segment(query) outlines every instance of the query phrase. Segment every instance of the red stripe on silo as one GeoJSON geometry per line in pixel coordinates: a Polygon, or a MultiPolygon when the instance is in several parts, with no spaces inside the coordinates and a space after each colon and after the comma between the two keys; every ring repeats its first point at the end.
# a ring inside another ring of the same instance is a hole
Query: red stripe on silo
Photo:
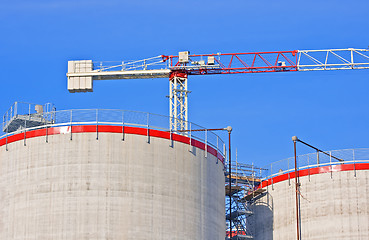
{"type": "MultiPolygon", "coordinates": [[[[50,135],[64,134],[77,133],[95,132],[114,133],[122,133],[122,126],[98,125],[77,125],[73,126],[52,127],[28,131],[24,133],[20,133],[6,137],[0,138],[0,147],[10,143],[26,139],[50,135]]],[[[178,142],[194,146],[207,152],[216,157],[224,164],[224,158],[217,150],[210,146],[205,147],[205,143],[199,141],[188,137],[172,133],[172,140],[178,142]]],[[[147,136],[148,129],[144,128],[132,127],[124,126],[124,134],[131,134],[147,136]]],[[[159,130],[149,129],[149,136],[154,137],[166,139],[170,140],[171,138],[169,132],[161,131],[159,130]]]]}
{"type": "MultiPolygon", "coordinates": [[[[342,164],[325,166],[306,169],[300,170],[298,172],[299,177],[324,173],[337,172],[343,171],[364,170],[369,170],[369,163],[356,163],[354,164],[342,164]]],[[[290,179],[294,179],[295,175],[295,172],[289,172],[291,173],[286,173],[281,175],[270,178],[262,182],[260,187],[263,188],[276,183],[284,181],[290,179]]]]}

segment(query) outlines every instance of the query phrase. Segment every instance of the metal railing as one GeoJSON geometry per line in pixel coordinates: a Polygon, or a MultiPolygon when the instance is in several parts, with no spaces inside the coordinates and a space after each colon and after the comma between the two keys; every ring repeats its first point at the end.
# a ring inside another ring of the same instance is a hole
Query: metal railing
{"type": "MultiPolygon", "coordinates": [[[[43,125],[40,126],[20,129],[16,131],[7,133],[2,131],[0,133],[0,138],[6,138],[11,135],[37,129],[51,127],[81,125],[105,125],[126,126],[139,127],[148,129],[152,129],[170,132],[189,137],[190,141],[193,139],[203,142],[206,148],[210,146],[217,150],[225,158],[225,143],[221,138],[212,131],[208,131],[203,127],[188,121],[189,128],[194,130],[198,129],[202,129],[205,131],[199,131],[177,132],[174,130],[170,130],[170,117],[161,115],[135,111],[99,109],[79,109],[77,110],[66,110],[37,113],[40,118],[45,120],[43,125]]],[[[18,116],[27,116],[24,118],[19,118],[18,121],[27,121],[29,116],[27,112],[25,115],[20,115],[18,110],[15,111],[13,106],[10,111],[11,115],[7,114],[4,118],[3,126],[9,124],[10,121],[18,116]]],[[[21,124],[21,126],[27,126],[27,124],[21,124]]]]}
{"type": "MultiPolygon", "coordinates": [[[[324,154],[317,152],[301,155],[297,157],[297,169],[300,170],[318,167],[339,165],[346,164],[369,163],[369,148],[360,148],[358,149],[347,149],[339,150],[325,151],[329,154],[328,156],[324,154]],[[343,160],[342,162],[335,159],[332,156],[336,157],[343,160]]],[[[289,158],[274,162],[263,167],[263,180],[287,173],[294,172],[294,156],[289,158]]]]}
{"type": "Polygon", "coordinates": [[[14,102],[11,106],[6,112],[3,116],[3,127],[10,121],[15,117],[18,115],[25,115],[29,116],[45,112],[50,112],[55,110],[54,105],[51,103],[47,103],[43,105],[31,103],[21,102],[14,102]]]}
{"type": "Polygon", "coordinates": [[[125,71],[142,70],[159,69],[159,68],[163,69],[167,69],[169,68],[168,63],[167,63],[163,61],[163,57],[161,55],[159,56],[153,57],[140,60],[133,60],[120,62],[114,61],[106,61],[96,62],[92,63],[94,64],[93,70],[100,72],[105,71],[125,71]]]}

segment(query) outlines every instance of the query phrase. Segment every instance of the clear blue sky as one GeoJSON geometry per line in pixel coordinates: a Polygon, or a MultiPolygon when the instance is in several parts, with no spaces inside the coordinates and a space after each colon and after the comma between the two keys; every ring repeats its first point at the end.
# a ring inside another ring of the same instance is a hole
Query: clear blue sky
{"type": "MultiPolygon", "coordinates": [[[[231,1],[184,1],[162,0],[153,1],[95,0],[76,0],[54,1],[50,0],[14,1],[0,0],[0,50],[1,90],[0,112],[4,113],[14,101],[24,101],[37,103],[54,102],[58,109],[105,108],[136,110],[168,115],[168,79],[94,82],[94,93],[70,94],[66,88],[67,60],[90,59],[99,61],[140,59],[163,54],[170,55],[187,49],[193,53],[214,53],[337,48],[367,48],[369,44],[369,0],[342,1],[338,0],[310,1],[253,1],[247,0],[231,1]]],[[[234,129],[232,137],[234,149],[238,149],[239,161],[261,165],[292,156],[293,152],[291,137],[295,134],[302,139],[325,150],[349,148],[369,147],[369,70],[352,71],[246,74],[224,76],[190,76],[189,81],[189,117],[191,121],[209,128],[216,128],[231,125],[234,129]]],[[[311,152],[304,148],[299,153],[311,152]]]]}

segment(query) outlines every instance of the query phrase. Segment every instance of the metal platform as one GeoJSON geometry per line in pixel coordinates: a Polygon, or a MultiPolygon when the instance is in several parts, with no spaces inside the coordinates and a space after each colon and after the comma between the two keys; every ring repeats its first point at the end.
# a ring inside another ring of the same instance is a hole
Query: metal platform
{"type": "Polygon", "coordinates": [[[265,189],[261,188],[260,188],[256,190],[247,195],[241,199],[239,200],[242,202],[248,201],[257,196],[266,191],[265,189]]]}
{"type": "Polygon", "coordinates": [[[17,115],[4,124],[3,128],[3,132],[8,133],[24,129],[25,128],[29,128],[38,127],[43,125],[52,124],[52,121],[49,121],[44,118],[42,114],[33,114],[29,115],[17,115]]]}
{"type": "Polygon", "coordinates": [[[225,188],[225,192],[226,196],[229,196],[231,192],[231,195],[235,195],[233,194],[238,193],[244,190],[244,188],[240,186],[231,186],[231,190],[230,192],[229,185],[226,185],[225,188]]]}
{"type": "Polygon", "coordinates": [[[47,103],[44,105],[30,103],[20,102],[15,102],[8,110],[3,116],[2,132],[6,133],[10,133],[21,130],[26,128],[30,128],[39,127],[44,125],[53,124],[54,122],[55,108],[52,103],[47,103]]]}
{"type": "Polygon", "coordinates": [[[253,212],[244,209],[241,209],[231,212],[231,214],[227,214],[226,217],[227,220],[231,220],[229,219],[233,220],[239,217],[240,216],[247,215],[251,215],[252,213],[253,212]]]}
{"type": "MultiPolygon", "coordinates": [[[[232,174],[231,178],[232,182],[235,182],[236,180],[240,183],[252,183],[252,182],[256,183],[260,183],[261,181],[261,179],[259,178],[257,178],[249,176],[243,176],[240,174],[232,174]]],[[[226,177],[226,180],[230,179],[229,178],[228,174],[226,177]]]]}
{"type": "Polygon", "coordinates": [[[248,239],[253,239],[253,237],[249,235],[245,235],[239,234],[237,235],[232,237],[231,240],[248,239]]]}

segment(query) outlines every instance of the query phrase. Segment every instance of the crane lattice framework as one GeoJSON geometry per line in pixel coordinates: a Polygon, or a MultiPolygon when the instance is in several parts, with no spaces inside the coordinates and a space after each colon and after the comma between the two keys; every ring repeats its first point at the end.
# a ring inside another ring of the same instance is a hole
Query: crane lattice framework
{"type": "Polygon", "coordinates": [[[286,72],[307,71],[332,70],[365,69],[369,69],[369,49],[360,49],[349,48],[345,49],[305,50],[263,52],[215,54],[208,54],[192,55],[188,52],[181,52],[177,55],[164,55],[136,61],[103,63],[97,64],[92,62],[92,60],[68,61],[68,90],[71,92],[87,92],[93,90],[93,80],[127,79],[164,78],[169,78],[170,88],[169,96],[170,102],[170,115],[171,119],[170,128],[175,131],[178,130],[188,129],[187,123],[188,119],[188,95],[187,80],[189,75],[231,74],[244,73],[286,72]]]}

